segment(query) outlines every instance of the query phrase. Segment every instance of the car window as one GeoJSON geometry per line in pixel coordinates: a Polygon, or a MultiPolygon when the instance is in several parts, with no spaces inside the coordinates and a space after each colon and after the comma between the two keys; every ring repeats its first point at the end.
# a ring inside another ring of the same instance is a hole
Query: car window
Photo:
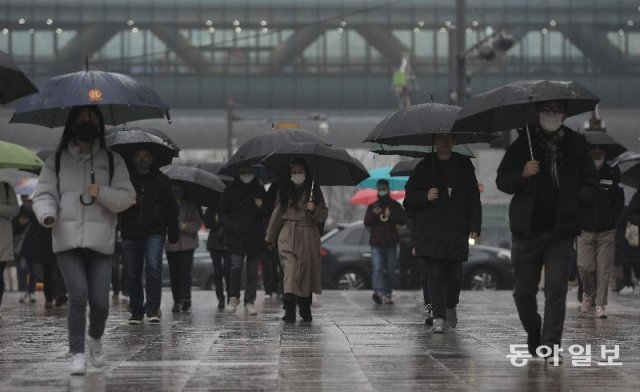
{"type": "Polygon", "coordinates": [[[363,228],[359,228],[359,227],[351,230],[346,237],[344,241],[344,245],[355,245],[359,246],[362,244],[362,240],[364,236],[364,232],[367,231],[363,228]]]}

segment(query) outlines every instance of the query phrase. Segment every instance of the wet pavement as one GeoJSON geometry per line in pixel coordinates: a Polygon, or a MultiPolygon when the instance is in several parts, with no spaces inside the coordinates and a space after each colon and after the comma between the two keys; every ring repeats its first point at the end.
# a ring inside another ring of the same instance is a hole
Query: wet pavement
{"type": "Polygon", "coordinates": [[[41,292],[36,305],[20,305],[16,293],[6,293],[0,318],[0,391],[62,390],[119,391],[273,390],[294,391],[416,391],[420,390],[475,391],[640,391],[640,295],[626,297],[610,294],[609,319],[601,320],[579,314],[574,288],[569,295],[564,347],[592,345],[592,354],[583,367],[574,366],[571,354],[563,353],[564,363],[557,367],[547,365],[540,359],[531,360],[523,367],[513,366],[508,357],[511,344],[525,343],[526,337],[520,326],[510,292],[463,292],[459,307],[459,327],[442,335],[431,335],[423,324],[424,316],[418,292],[398,292],[395,306],[374,305],[368,292],[330,291],[314,298],[314,322],[285,325],[281,322],[281,305],[277,299],[265,300],[260,296],[256,305],[260,313],[257,317],[246,316],[242,307],[234,316],[217,310],[213,291],[195,291],[191,313],[170,314],[170,292],[164,291],[163,317],[160,325],[128,326],[126,304],[113,304],[104,339],[108,363],[102,371],[89,367],[87,377],[67,376],[68,363],[65,309],[43,310],[41,292]],[[603,366],[600,345],[619,346],[619,365],[603,366]]]}

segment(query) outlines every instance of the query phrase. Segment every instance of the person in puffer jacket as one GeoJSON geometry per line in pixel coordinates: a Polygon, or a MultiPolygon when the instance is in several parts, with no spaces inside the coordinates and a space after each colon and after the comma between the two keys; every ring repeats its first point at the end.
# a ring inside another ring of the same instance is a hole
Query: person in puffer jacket
{"type": "Polygon", "coordinates": [[[129,177],[129,173],[124,162],[118,155],[106,150],[104,138],[104,121],[98,106],[82,106],[71,108],[57,152],[47,159],[34,194],[33,209],[40,224],[52,228],[53,251],[57,254],[59,266],[69,293],[70,303],[68,315],[71,362],[71,374],[86,374],[85,348],[86,310],[87,301],[90,305],[88,338],[89,358],[95,367],[101,367],[106,362],[101,340],[109,310],[109,290],[111,271],[111,259],[115,246],[117,214],[127,209],[135,203],[136,194],[129,177]]]}

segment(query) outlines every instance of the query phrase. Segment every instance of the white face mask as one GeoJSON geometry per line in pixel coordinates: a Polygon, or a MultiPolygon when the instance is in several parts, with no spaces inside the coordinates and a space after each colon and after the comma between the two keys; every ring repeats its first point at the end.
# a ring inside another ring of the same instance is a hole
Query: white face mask
{"type": "Polygon", "coordinates": [[[245,184],[249,184],[250,183],[254,180],[255,176],[254,174],[242,174],[244,175],[240,175],[240,177],[241,181],[245,184]]]}
{"type": "Polygon", "coordinates": [[[378,195],[382,197],[384,197],[388,195],[389,193],[389,191],[385,190],[380,190],[379,192],[378,190],[378,195]]]}
{"type": "Polygon", "coordinates": [[[292,174],[291,177],[291,181],[296,185],[300,185],[305,182],[306,178],[306,176],[303,172],[302,174],[292,174]]]}
{"type": "Polygon", "coordinates": [[[594,162],[597,168],[597,169],[601,169],[604,163],[604,159],[594,159],[594,162]]]}
{"type": "Polygon", "coordinates": [[[549,133],[553,133],[560,129],[562,125],[564,115],[561,113],[539,113],[539,122],[542,129],[549,133]]]}

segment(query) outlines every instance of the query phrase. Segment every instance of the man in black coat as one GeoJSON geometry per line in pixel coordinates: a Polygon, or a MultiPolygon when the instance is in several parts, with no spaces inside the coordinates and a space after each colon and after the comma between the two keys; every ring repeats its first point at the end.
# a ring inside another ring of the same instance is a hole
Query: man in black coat
{"type": "Polygon", "coordinates": [[[456,307],[459,301],[462,275],[462,263],[468,259],[469,251],[469,238],[478,238],[481,230],[481,207],[479,189],[474,168],[469,158],[452,152],[455,139],[453,134],[437,134],[434,139],[436,154],[428,156],[416,167],[405,186],[406,192],[404,205],[408,212],[415,214],[414,232],[415,244],[415,256],[424,259],[429,278],[428,287],[434,319],[431,331],[435,333],[442,333],[447,328],[455,328],[457,321],[456,307]]]}
{"type": "Polygon", "coordinates": [[[228,185],[223,194],[218,210],[219,219],[224,229],[226,244],[230,262],[230,280],[229,303],[225,310],[230,313],[235,313],[239,304],[242,272],[246,258],[247,267],[246,272],[246,282],[244,302],[246,310],[250,316],[257,314],[254,304],[256,298],[257,282],[257,270],[259,259],[265,252],[265,247],[264,243],[265,231],[264,223],[268,212],[265,204],[266,192],[256,177],[254,167],[245,164],[239,170],[239,174],[232,183],[228,185]]]}
{"type": "Polygon", "coordinates": [[[510,207],[510,227],[513,235],[512,256],[515,283],[513,295],[520,319],[527,334],[529,350],[532,355],[541,354],[549,361],[554,359],[551,350],[544,348],[537,350],[541,344],[550,348],[561,343],[565,314],[568,279],[568,262],[575,238],[581,231],[581,217],[582,207],[590,202],[596,185],[596,170],[583,137],[562,124],[566,116],[566,101],[546,101],[536,106],[537,125],[529,132],[534,159],[532,159],[527,134],[522,130],[519,137],[508,149],[499,167],[496,182],[501,191],[514,195],[510,207]],[[545,273],[545,301],[544,324],[537,310],[536,296],[543,266],[545,273]]]}
{"type": "Polygon", "coordinates": [[[624,192],[620,185],[621,174],[618,167],[612,167],[605,162],[607,157],[604,146],[596,145],[590,145],[590,153],[598,171],[598,187],[595,193],[594,200],[582,209],[582,232],[578,238],[578,270],[584,291],[580,310],[584,313],[591,312],[594,301],[596,306],[594,314],[596,318],[607,318],[605,307],[607,303],[608,285],[615,252],[615,244],[616,222],[624,207],[624,192]]]}
{"type": "Polygon", "coordinates": [[[136,325],[142,323],[145,312],[150,322],[158,323],[161,316],[160,310],[162,286],[162,257],[166,235],[171,244],[179,241],[178,208],[171,184],[167,176],[160,172],[153,162],[153,154],[147,149],[142,147],[134,151],[132,158],[131,182],[137,193],[136,204],[119,215],[122,240],[122,249],[127,269],[127,287],[130,299],[131,316],[128,324],[136,325]],[[145,290],[143,291],[142,278],[143,268],[145,272],[145,290]],[[146,290],[146,305],[144,303],[146,290]]]}

